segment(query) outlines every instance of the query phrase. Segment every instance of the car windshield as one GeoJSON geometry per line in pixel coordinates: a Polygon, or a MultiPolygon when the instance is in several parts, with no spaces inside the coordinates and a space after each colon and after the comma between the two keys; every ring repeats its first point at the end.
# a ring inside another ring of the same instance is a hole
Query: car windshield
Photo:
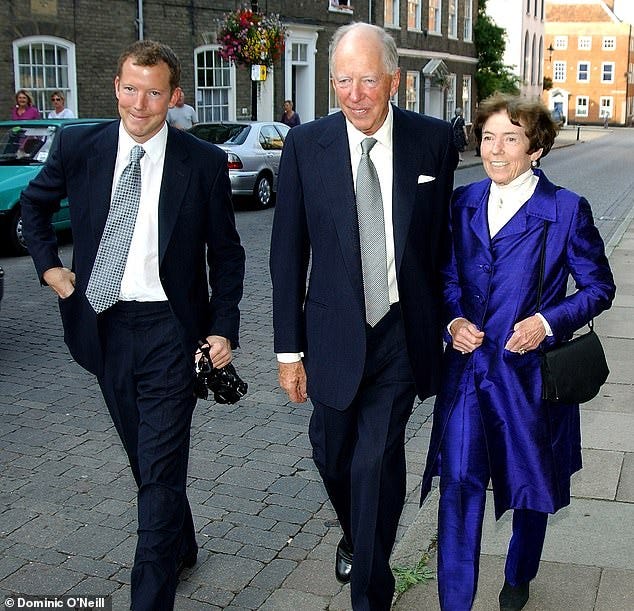
{"type": "Polygon", "coordinates": [[[243,124],[219,123],[217,124],[199,124],[193,127],[190,131],[193,135],[210,142],[214,144],[221,144],[238,145],[244,143],[251,128],[251,125],[243,124]]]}
{"type": "Polygon", "coordinates": [[[7,165],[27,165],[31,163],[45,163],[56,132],[56,126],[24,126],[10,125],[8,126],[0,126],[0,164],[7,165]]]}

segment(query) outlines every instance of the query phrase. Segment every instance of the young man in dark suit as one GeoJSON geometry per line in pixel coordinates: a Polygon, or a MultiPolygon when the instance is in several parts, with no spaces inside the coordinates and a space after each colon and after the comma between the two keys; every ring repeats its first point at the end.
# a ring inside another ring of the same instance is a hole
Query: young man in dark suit
{"type": "Polygon", "coordinates": [[[183,566],[194,566],[197,554],[194,526],[186,492],[190,424],[196,399],[193,392],[194,356],[199,339],[208,342],[214,367],[227,366],[238,341],[239,311],[244,272],[244,253],[235,226],[226,156],[221,150],[165,124],[168,109],[179,96],[180,63],[169,47],[149,40],[134,43],[121,55],[114,84],[120,120],[93,126],[71,126],[55,140],[45,167],[23,192],[21,202],[25,237],[40,279],[58,295],[66,342],[76,362],[97,376],[105,401],[128,456],[138,488],[138,539],[131,581],[131,608],[136,611],[172,610],[178,573],[183,566]],[[74,245],[72,269],[65,267],[59,257],[50,219],[66,195],[69,201],[74,245]]]}
{"type": "Polygon", "coordinates": [[[342,112],[294,128],[288,135],[282,155],[271,248],[275,350],[278,355],[280,384],[293,402],[313,401],[313,411],[309,431],[314,458],[343,531],[335,559],[335,573],[340,582],[350,581],[354,611],[389,610],[395,585],[388,563],[405,497],[404,433],[416,393],[423,399],[436,393],[442,345],[441,341],[439,264],[445,248],[447,211],[457,159],[450,124],[391,106],[390,99],[399,87],[398,51],[392,38],[379,27],[358,23],[339,28],[331,44],[331,78],[342,112]]]}

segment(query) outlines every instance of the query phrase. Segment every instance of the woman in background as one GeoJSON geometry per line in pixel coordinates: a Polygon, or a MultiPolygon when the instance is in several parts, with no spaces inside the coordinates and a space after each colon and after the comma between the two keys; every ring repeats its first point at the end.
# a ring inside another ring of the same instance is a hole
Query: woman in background
{"type": "Polygon", "coordinates": [[[498,93],[480,104],[474,127],[488,179],[456,189],[450,207],[452,255],[443,270],[445,317],[447,332],[442,384],[434,408],[433,426],[423,485],[423,497],[429,492],[432,475],[440,475],[440,499],[438,515],[438,587],[442,610],[465,611],[471,609],[477,590],[481,536],[487,485],[491,479],[496,519],[508,510],[513,510],[513,532],[506,560],[504,584],[499,597],[501,611],[521,610],[529,598],[529,583],[537,574],[549,515],[570,503],[570,476],[582,467],[579,406],[555,404],[542,400],[539,347],[558,345],[611,305],[616,290],[602,241],[585,198],[551,183],[537,167],[554,143],[556,128],[547,109],[539,102],[498,93]],[[545,265],[541,306],[537,302],[541,249],[545,242],[545,265]],[[575,280],[576,292],[566,296],[569,275],[575,280]]]}

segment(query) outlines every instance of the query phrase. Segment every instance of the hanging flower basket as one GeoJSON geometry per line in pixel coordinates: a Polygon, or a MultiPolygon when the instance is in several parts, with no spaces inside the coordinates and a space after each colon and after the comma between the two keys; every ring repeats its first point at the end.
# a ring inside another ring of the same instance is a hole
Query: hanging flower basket
{"type": "Polygon", "coordinates": [[[280,20],[279,15],[273,14],[265,15],[247,8],[243,8],[226,14],[224,20],[220,23],[217,40],[221,46],[219,53],[224,59],[243,66],[262,65],[269,67],[279,58],[284,50],[286,29],[280,20]]]}

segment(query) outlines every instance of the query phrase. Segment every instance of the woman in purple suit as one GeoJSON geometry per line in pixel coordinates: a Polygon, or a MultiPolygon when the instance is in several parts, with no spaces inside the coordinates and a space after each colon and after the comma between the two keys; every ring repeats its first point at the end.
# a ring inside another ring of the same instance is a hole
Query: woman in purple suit
{"type": "Polygon", "coordinates": [[[513,509],[513,532],[506,561],[504,584],[500,593],[501,610],[520,610],[529,598],[529,583],[537,573],[549,515],[570,503],[570,476],[581,468],[579,405],[556,405],[542,400],[538,347],[559,344],[612,304],[616,287],[587,199],[552,184],[537,167],[554,143],[556,127],[542,103],[497,93],[481,104],[474,125],[488,179],[455,190],[451,205],[452,253],[443,270],[446,331],[443,383],[435,403],[432,435],[423,484],[423,499],[429,491],[433,475],[440,475],[440,500],[438,522],[438,584],[441,609],[459,611],[471,609],[477,588],[481,535],[487,485],[491,480],[496,518],[513,509]],[[537,305],[540,253],[547,227],[542,305],[537,305]],[[575,281],[576,291],[565,294],[569,276],[575,281]]]}

